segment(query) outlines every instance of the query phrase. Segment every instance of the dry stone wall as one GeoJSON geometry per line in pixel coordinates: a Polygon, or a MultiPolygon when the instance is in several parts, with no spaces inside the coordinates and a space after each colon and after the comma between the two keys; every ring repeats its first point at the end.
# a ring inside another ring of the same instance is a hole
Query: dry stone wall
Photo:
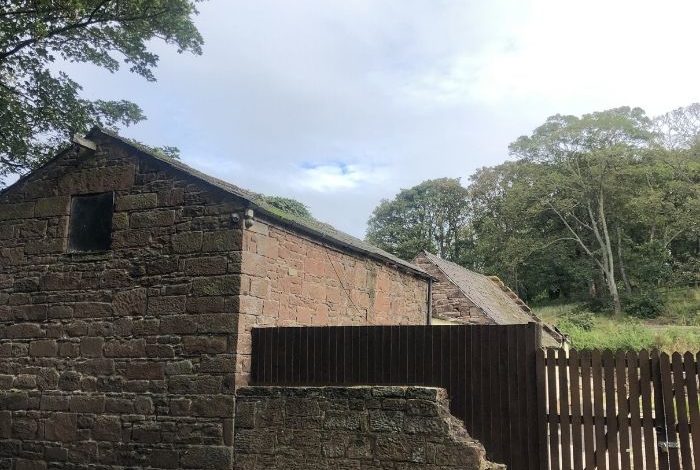
{"type": "Polygon", "coordinates": [[[427,280],[362,256],[343,252],[283,228],[264,219],[256,218],[252,226],[244,231],[241,288],[241,313],[239,323],[238,365],[239,383],[247,383],[250,366],[250,329],[254,326],[313,326],[338,325],[427,324],[427,280]]]}
{"type": "Polygon", "coordinates": [[[80,156],[72,150],[0,196],[0,468],[85,468],[89,465],[172,468],[231,467],[235,377],[234,373],[241,256],[241,229],[231,223],[231,213],[241,208],[223,195],[204,190],[201,185],[155,161],[137,157],[121,146],[102,146],[97,155],[80,156]],[[67,242],[71,195],[115,191],[112,249],[102,253],[68,253],[67,242]]]}
{"type": "Polygon", "coordinates": [[[456,469],[479,470],[505,468],[486,461],[483,446],[469,437],[461,422],[449,414],[447,396],[443,389],[415,387],[332,387],[312,388],[251,387],[239,389],[237,398],[234,443],[236,459],[234,468],[238,470],[313,469],[456,469]]]}

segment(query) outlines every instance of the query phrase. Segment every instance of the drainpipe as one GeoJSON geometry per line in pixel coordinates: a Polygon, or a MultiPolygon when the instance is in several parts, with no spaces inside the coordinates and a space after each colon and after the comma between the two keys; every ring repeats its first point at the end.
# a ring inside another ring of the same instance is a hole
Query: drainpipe
{"type": "Polygon", "coordinates": [[[427,320],[426,324],[431,326],[432,320],[432,287],[433,281],[431,277],[428,281],[427,304],[427,320]]]}

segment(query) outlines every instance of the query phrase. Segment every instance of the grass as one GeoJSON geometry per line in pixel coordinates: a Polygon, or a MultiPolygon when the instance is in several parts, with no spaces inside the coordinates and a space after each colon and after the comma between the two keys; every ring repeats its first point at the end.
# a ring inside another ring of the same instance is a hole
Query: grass
{"type": "Polygon", "coordinates": [[[669,352],[700,351],[700,289],[695,288],[675,289],[661,292],[666,301],[666,308],[662,315],[652,320],[641,320],[625,315],[620,320],[606,314],[587,312],[582,309],[581,304],[557,304],[536,306],[532,309],[543,321],[555,325],[570,337],[572,347],[579,349],[631,349],[635,350],[656,348],[669,352]]]}

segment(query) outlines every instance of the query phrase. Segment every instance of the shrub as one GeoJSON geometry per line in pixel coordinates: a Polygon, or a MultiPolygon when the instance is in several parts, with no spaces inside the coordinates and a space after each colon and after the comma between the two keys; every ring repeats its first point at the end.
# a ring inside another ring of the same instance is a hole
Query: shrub
{"type": "Polygon", "coordinates": [[[589,300],[576,309],[579,311],[585,311],[592,312],[596,313],[609,312],[613,310],[612,305],[612,300],[606,297],[596,297],[589,300]]]}
{"type": "Polygon", "coordinates": [[[573,327],[586,331],[592,330],[595,324],[595,320],[592,312],[575,309],[561,318],[557,324],[558,327],[563,330],[573,327]]]}
{"type": "Polygon", "coordinates": [[[664,300],[660,294],[654,290],[630,294],[623,298],[623,307],[626,313],[636,318],[649,319],[657,318],[664,310],[665,305],[664,300]]]}

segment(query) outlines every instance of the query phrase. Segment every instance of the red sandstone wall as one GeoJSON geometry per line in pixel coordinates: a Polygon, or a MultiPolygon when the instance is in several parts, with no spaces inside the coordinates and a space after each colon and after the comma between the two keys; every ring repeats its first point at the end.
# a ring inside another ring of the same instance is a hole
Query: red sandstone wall
{"type": "Polygon", "coordinates": [[[79,157],[70,152],[0,196],[0,468],[86,468],[97,465],[119,465],[132,467],[197,468],[206,456],[217,459],[212,468],[231,468],[232,431],[237,300],[239,285],[241,229],[232,225],[230,213],[238,208],[229,197],[214,194],[164,166],[128,153],[123,147],[103,146],[98,154],[79,157]],[[71,195],[115,190],[112,249],[102,253],[67,253],[66,244],[71,195]]]}
{"type": "Polygon", "coordinates": [[[237,373],[241,375],[241,383],[245,383],[249,369],[250,329],[254,326],[343,325],[374,324],[425,324],[427,312],[427,280],[403,272],[376,261],[345,253],[298,235],[257,217],[252,227],[244,231],[239,329],[238,364],[237,373]]]}
{"type": "Polygon", "coordinates": [[[413,262],[438,280],[433,283],[432,292],[432,312],[433,318],[468,324],[495,324],[483,311],[467,298],[461,290],[453,284],[441,270],[431,262],[421,253],[415,258],[413,262]]]}

